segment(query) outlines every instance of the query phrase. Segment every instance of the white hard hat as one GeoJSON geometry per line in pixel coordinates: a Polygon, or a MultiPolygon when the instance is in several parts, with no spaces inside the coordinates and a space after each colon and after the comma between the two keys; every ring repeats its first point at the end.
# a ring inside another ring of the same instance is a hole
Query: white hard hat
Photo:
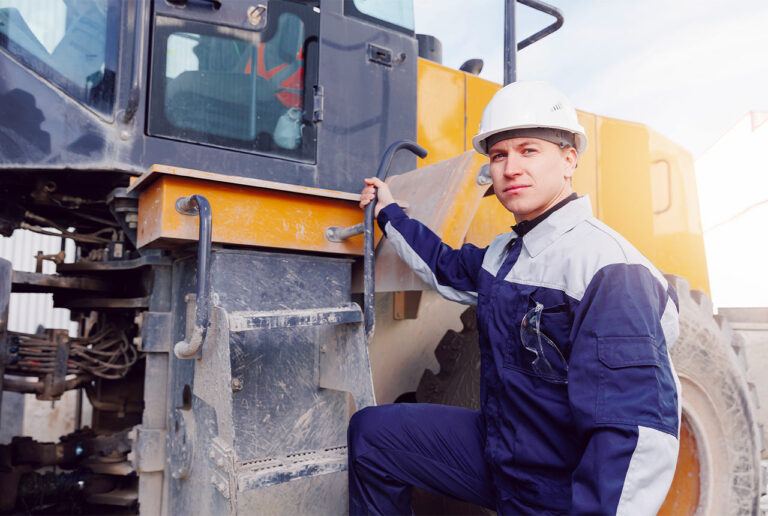
{"type": "MultiPolygon", "coordinates": [[[[509,131],[515,131],[514,135],[540,137],[534,133],[527,135],[523,129],[552,129],[556,132],[563,131],[569,136],[573,135],[574,147],[579,154],[587,147],[587,139],[584,128],[579,124],[576,112],[565,95],[557,89],[544,81],[520,81],[509,84],[497,92],[484,109],[478,132],[472,139],[473,148],[479,153],[488,155],[487,140],[492,136],[509,131]]],[[[542,138],[553,141],[547,137],[542,138]]]]}

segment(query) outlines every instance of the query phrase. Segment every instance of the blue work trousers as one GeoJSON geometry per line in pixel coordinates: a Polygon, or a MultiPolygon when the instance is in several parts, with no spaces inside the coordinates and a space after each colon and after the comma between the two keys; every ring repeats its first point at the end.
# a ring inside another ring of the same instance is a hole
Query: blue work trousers
{"type": "Polygon", "coordinates": [[[348,431],[349,469],[349,515],[411,515],[411,486],[417,486],[432,492],[496,510],[500,514],[523,514],[528,511],[513,502],[501,499],[495,491],[490,471],[484,459],[485,428],[481,412],[462,408],[429,404],[409,404],[405,403],[364,408],[351,418],[348,431]]]}

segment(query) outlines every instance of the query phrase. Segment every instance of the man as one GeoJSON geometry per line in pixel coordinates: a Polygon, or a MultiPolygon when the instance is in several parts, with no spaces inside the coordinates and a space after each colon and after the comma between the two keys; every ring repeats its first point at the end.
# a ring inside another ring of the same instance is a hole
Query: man
{"type": "Polygon", "coordinates": [[[680,413],[679,384],[667,351],[678,335],[676,295],[661,274],[622,237],[593,217],[589,199],[572,193],[571,178],[588,140],[567,97],[543,82],[517,82],[500,89],[485,108],[478,134],[472,139],[475,150],[489,157],[494,191],[500,202],[514,215],[517,224],[483,249],[467,244],[457,251],[449,248],[424,226],[404,214],[383,182],[367,178],[360,205],[368,205],[378,187],[378,222],[401,257],[427,282],[451,299],[476,304],[481,355],[481,411],[424,404],[401,404],[367,408],[354,415],[349,426],[350,514],[409,514],[411,485],[497,510],[498,514],[655,514],[663,502],[673,478],[677,455],[680,413]]]}

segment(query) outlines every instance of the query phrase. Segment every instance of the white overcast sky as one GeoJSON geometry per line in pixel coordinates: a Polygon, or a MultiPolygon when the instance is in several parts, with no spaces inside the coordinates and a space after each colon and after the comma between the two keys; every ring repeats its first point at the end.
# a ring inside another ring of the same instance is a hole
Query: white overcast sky
{"type": "MultiPolygon", "coordinates": [[[[518,79],[545,79],[563,90],[580,110],[645,123],[683,146],[697,157],[750,110],[768,110],[768,0],[549,0],[565,14],[565,25],[558,31],[518,53],[518,79]]],[[[498,82],[502,81],[503,29],[503,0],[416,0],[416,32],[436,35],[443,43],[443,64],[456,68],[468,58],[479,57],[486,62],[481,76],[498,82]]],[[[550,23],[551,18],[518,4],[518,40],[550,23]]]]}

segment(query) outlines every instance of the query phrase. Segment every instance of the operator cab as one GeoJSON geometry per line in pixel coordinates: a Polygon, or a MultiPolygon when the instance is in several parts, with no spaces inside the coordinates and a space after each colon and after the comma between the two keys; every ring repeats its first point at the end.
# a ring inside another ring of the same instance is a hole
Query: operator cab
{"type": "MultiPolygon", "coordinates": [[[[0,168],[11,169],[33,164],[43,169],[72,169],[140,173],[156,163],[212,172],[343,191],[356,191],[363,177],[371,173],[389,143],[400,138],[416,139],[416,86],[417,46],[413,28],[413,0],[374,2],[370,0],[269,0],[257,4],[244,0],[176,0],[168,2],[101,0],[6,0],[0,4],[0,97],[4,98],[0,132],[9,143],[0,150],[0,168]],[[40,113],[30,119],[19,114],[40,113]]],[[[404,171],[415,167],[414,158],[398,155],[393,170],[404,171]]]]}

